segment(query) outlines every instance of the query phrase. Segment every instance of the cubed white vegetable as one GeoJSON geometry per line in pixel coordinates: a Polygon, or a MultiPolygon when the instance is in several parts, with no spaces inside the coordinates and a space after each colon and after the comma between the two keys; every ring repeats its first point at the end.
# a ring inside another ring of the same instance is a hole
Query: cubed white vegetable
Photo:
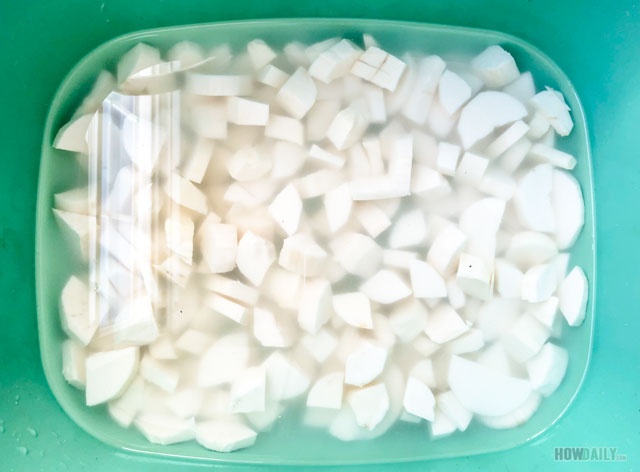
{"type": "Polygon", "coordinates": [[[553,169],[551,165],[547,164],[540,164],[529,171],[519,180],[519,184],[514,199],[519,218],[522,224],[530,230],[544,232],[553,232],[555,229],[555,217],[551,199],[551,194],[553,186],[553,169]]]}
{"type": "Polygon", "coordinates": [[[424,331],[431,340],[439,344],[443,344],[459,336],[468,330],[469,326],[451,306],[445,303],[440,305],[430,313],[428,320],[425,326],[424,331]]]}
{"type": "Polygon", "coordinates": [[[331,356],[338,345],[338,341],[332,332],[327,329],[320,329],[316,334],[307,334],[302,337],[301,342],[302,346],[307,350],[318,363],[323,363],[331,356]]]}
{"type": "Polygon", "coordinates": [[[533,97],[530,102],[534,107],[546,117],[549,123],[554,129],[559,136],[567,136],[573,128],[573,122],[570,115],[570,109],[567,105],[563,96],[551,88],[547,88],[547,90],[540,92],[533,97]]]}
{"type": "Polygon", "coordinates": [[[77,117],[62,127],[61,127],[53,141],[53,148],[74,152],[78,152],[84,154],[88,154],[89,150],[87,140],[87,134],[91,123],[95,115],[92,113],[77,117]]]}
{"type": "Polygon", "coordinates": [[[268,86],[273,88],[280,89],[289,78],[288,74],[277,67],[271,64],[267,64],[257,72],[256,80],[261,83],[268,86]]]}
{"type": "Polygon", "coordinates": [[[287,323],[278,319],[273,311],[265,308],[255,307],[253,310],[253,335],[264,347],[289,347],[293,342],[293,334],[287,323]]]}
{"type": "Polygon", "coordinates": [[[232,320],[239,324],[244,324],[246,320],[247,310],[245,306],[216,293],[212,293],[205,297],[205,303],[211,310],[232,320]]]}
{"type": "Polygon", "coordinates": [[[86,381],[86,376],[85,365],[87,353],[82,345],[73,339],[65,339],[62,344],[62,372],[63,376],[67,382],[77,388],[81,389],[85,387],[86,381]]]}
{"type": "Polygon", "coordinates": [[[343,227],[349,221],[353,204],[350,193],[348,184],[343,184],[330,190],[324,195],[324,207],[326,216],[330,231],[334,234],[343,227]]]}
{"type": "Polygon", "coordinates": [[[568,361],[568,354],[566,350],[552,343],[546,343],[536,355],[527,361],[526,366],[530,381],[533,387],[545,396],[551,395],[558,387],[562,381],[566,372],[568,361]]]}
{"type": "Polygon", "coordinates": [[[576,266],[571,271],[568,276],[564,279],[560,285],[559,293],[560,309],[569,326],[580,326],[585,319],[588,293],[588,282],[585,273],[580,267],[576,266]]]}
{"type": "Polygon", "coordinates": [[[137,347],[128,347],[122,349],[92,353],[86,359],[85,367],[86,377],[86,404],[90,406],[97,405],[108,401],[120,395],[126,388],[136,374],[139,363],[139,351],[137,347]]]}
{"type": "Polygon", "coordinates": [[[482,306],[478,311],[476,325],[484,333],[484,338],[488,341],[494,340],[500,337],[509,330],[521,312],[521,304],[520,300],[513,298],[493,298],[482,306]]]}
{"type": "Polygon", "coordinates": [[[411,295],[412,291],[405,281],[397,273],[387,269],[382,269],[375,274],[360,287],[360,290],[372,300],[382,304],[391,304],[396,302],[411,295]]]}
{"type": "Polygon", "coordinates": [[[302,209],[302,201],[295,187],[290,183],[275,197],[269,208],[269,213],[272,217],[281,227],[287,235],[291,236],[297,231],[300,221],[302,209]]]}
{"type": "Polygon", "coordinates": [[[302,199],[312,198],[324,195],[331,190],[339,186],[343,180],[342,173],[336,170],[322,169],[301,177],[294,182],[299,194],[302,199]]]}
{"type": "Polygon", "coordinates": [[[295,72],[285,83],[280,89],[276,97],[278,104],[294,118],[299,120],[303,118],[315,103],[317,95],[317,89],[315,83],[304,68],[298,68],[295,72]]]}
{"type": "Polygon", "coordinates": [[[193,220],[179,212],[176,212],[168,217],[164,223],[166,247],[187,264],[191,264],[193,256],[193,248],[194,226],[193,220]]]}
{"type": "Polygon", "coordinates": [[[368,341],[363,343],[349,354],[345,363],[345,384],[361,387],[371,382],[380,376],[384,369],[387,359],[388,353],[386,349],[368,341]]]}
{"type": "Polygon", "coordinates": [[[537,409],[541,400],[541,395],[536,392],[532,392],[524,403],[509,413],[501,416],[478,416],[479,421],[483,424],[491,428],[498,429],[514,428],[523,424],[530,419],[537,409]]]}
{"type": "Polygon", "coordinates": [[[379,268],[382,262],[382,250],[374,240],[368,236],[358,233],[344,233],[333,239],[330,243],[330,247],[333,254],[338,263],[348,272],[363,277],[369,277],[379,268]]]}
{"type": "Polygon", "coordinates": [[[297,397],[307,391],[310,385],[310,377],[297,365],[288,359],[280,352],[276,351],[269,356],[263,363],[267,377],[267,396],[270,401],[285,400],[297,397]]]}
{"type": "Polygon", "coordinates": [[[559,249],[565,249],[570,247],[574,244],[584,225],[584,213],[585,215],[584,203],[580,186],[577,180],[570,173],[555,169],[553,173],[553,186],[551,194],[552,205],[555,213],[555,238],[558,244],[559,249]]]}
{"type": "Polygon", "coordinates": [[[427,236],[427,226],[422,209],[414,209],[405,213],[396,220],[391,229],[388,239],[388,244],[390,248],[397,249],[412,247],[420,247],[424,242],[427,236]]]}
{"type": "Polygon", "coordinates": [[[345,163],[346,159],[341,153],[328,151],[317,145],[313,144],[309,150],[309,157],[313,159],[322,164],[335,168],[339,169],[343,167],[345,163]]]}
{"type": "Polygon", "coordinates": [[[329,127],[341,108],[341,101],[338,99],[318,99],[306,116],[306,136],[309,141],[313,142],[317,142],[322,140],[326,137],[326,133],[329,127]]]}
{"type": "Polygon", "coordinates": [[[108,410],[111,417],[122,427],[127,428],[133,423],[133,421],[140,411],[143,405],[145,397],[145,381],[137,375],[131,382],[122,394],[108,403],[108,410]]]}
{"type": "Polygon", "coordinates": [[[209,74],[189,72],[185,74],[185,81],[184,86],[186,91],[195,95],[210,96],[245,96],[250,95],[253,90],[253,78],[249,75],[223,75],[209,74]]]}
{"type": "Polygon", "coordinates": [[[427,321],[427,309],[418,300],[407,300],[393,309],[389,317],[389,322],[394,334],[401,342],[406,343],[410,342],[416,338],[423,330],[427,321]]]}
{"type": "Polygon", "coordinates": [[[227,108],[225,102],[216,102],[212,103],[198,103],[192,106],[189,117],[191,126],[197,135],[204,138],[213,139],[226,139],[228,135],[228,124],[226,114],[227,108]]]}
{"type": "Polygon", "coordinates": [[[444,414],[440,408],[436,407],[434,414],[434,420],[429,424],[431,435],[433,439],[450,435],[457,430],[456,424],[444,414]]]}
{"type": "MultiPolygon", "coordinates": [[[[159,335],[155,341],[148,346],[149,353],[153,358],[161,360],[174,360],[178,358],[178,354],[174,345],[174,343],[169,333],[164,333],[159,335]]],[[[173,328],[169,327],[167,328],[171,330],[173,328]]]]}
{"type": "Polygon", "coordinates": [[[474,70],[483,80],[488,87],[493,88],[497,88],[502,87],[512,82],[518,78],[520,74],[514,59],[511,54],[498,45],[493,45],[486,49],[472,60],[472,66],[474,70]]]}
{"type": "MultiPolygon", "coordinates": [[[[95,198],[89,194],[89,187],[81,187],[54,194],[54,207],[65,212],[82,215],[95,214],[95,198]]],[[[124,176],[130,177],[131,173],[130,169],[125,167],[118,174],[117,180],[121,173],[124,176]]],[[[131,181],[127,183],[131,186],[131,181]]]]}
{"type": "Polygon", "coordinates": [[[196,138],[196,142],[184,162],[181,163],[181,168],[180,172],[182,176],[191,181],[200,185],[205,175],[215,148],[213,140],[199,137],[201,138],[196,138]]]}
{"type": "Polygon", "coordinates": [[[378,86],[391,92],[395,90],[406,67],[405,63],[396,57],[387,53],[376,46],[370,47],[360,56],[351,69],[351,73],[357,76],[369,81],[378,86]]]}
{"type": "Polygon", "coordinates": [[[142,412],[135,418],[134,423],[137,428],[145,437],[149,442],[162,445],[168,445],[192,440],[194,436],[195,423],[193,417],[186,419],[181,418],[168,414],[149,412],[142,412]]]}
{"type": "Polygon", "coordinates": [[[517,188],[515,179],[510,174],[498,167],[489,167],[477,187],[483,193],[505,200],[510,200],[514,195],[517,188]]]}
{"type": "Polygon", "coordinates": [[[278,262],[282,267],[290,271],[306,277],[317,276],[321,274],[326,262],[327,254],[322,247],[317,244],[311,237],[305,234],[297,234],[284,239],[278,262]]]}
{"type": "Polygon", "coordinates": [[[350,393],[347,400],[352,409],[355,416],[356,422],[360,427],[369,430],[374,429],[383,419],[389,410],[390,404],[389,396],[386,387],[382,382],[374,385],[356,390],[350,393]]]}
{"type": "Polygon", "coordinates": [[[443,108],[449,115],[452,115],[472,97],[472,90],[469,84],[459,75],[449,70],[445,70],[440,78],[438,89],[438,99],[443,108]]]}
{"type": "Polygon", "coordinates": [[[316,333],[329,319],[331,315],[332,292],[330,283],[323,279],[316,279],[305,282],[300,293],[300,307],[298,313],[298,322],[301,328],[310,333],[316,333]]]}
{"type": "Polygon", "coordinates": [[[447,391],[439,394],[436,398],[437,406],[455,425],[458,430],[465,431],[469,425],[473,416],[471,411],[468,410],[460,401],[452,391],[447,391]]]}
{"type": "Polygon", "coordinates": [[[416,259],[410,262],[409,268],[414,297],[419,298],[442,298],[447,296],[447,290],[444,279],[429,263],[416,259]]]}
{"type": "Polygon", "coordinates": [[[389,268],[402,269],[408,270],[410,266],[411,261],[418,258],[418,253],[412,251],[389,249],[383,250],[383,265],[389,268]]]}
{"type": "Polygon", "coordinates": [[[545,144],[541,143],[536,143],[530,148],[529,155],[535,160],[547,163],[559,168],[570,170],[574,168],[577,162],[575,157],[570,154],[545,144]]]}
{"type": "Polygon", "coordinates": [[[356,101],[336,114],[327,130],[326,136],[338,150],[343,150],[355,144],[363,135],[369,124],[369,118],[366,103],[356,101]]]}
{"type": "Polygon", "coordinates": [[[557,326],[559,303],[558,297],[554,296],[545,301],[530,305],[528,312],[553,333],[554,330],[557,326]]]}
{"type": "Polygon", "coordinates": [[[247,336],[244,332],[228,334],[216,341],[201,357],[199,361],[197,377],[197,383],[199,387],[212,387],[231,382],[235,379],[239,372],[242,372],[247,366],[250,354],[250,350],[247,336]]]}
{"type": "MultiPolygon", "coordinates": [[[[211,345],[212,341],[211,336],[201,331],[189,328],[176,339],[175,344],[175,348],[180,351],[199,356],[211,345]]],[[[151,355],[157,359],[159,357],[151,355]]]]}
{"type": "Polygon", "coordinates": [[[512,124],[493,141],[488,146],[485,152],[488,157],[492,159],[496,158],[504,153],[522,138],[526,135],[529,129],[528,125],[522,121],[518,120],[512,124]]]}
{"type": "Polygon", "coordinates": [[[455,354],[464,354],[477,352],[485,346],[484,336],[481,330],[472,328],[457,338],[449,342],[447,345],[448,352],[455,354]]]}
{"type": "Polygon", "coordinates": [[[333,295],[332,304],[335,313],[347,323],[358,328],[368,329],[372,329],[373,325],[370,301],[368,297],[364,294],[359,292],[352,292],[333,295]]]}
{"type": "Polygon", "coordinates": [[[522,293],[522,284],[523,272],[516,266],[507,260],[505,259],[497,259],[495,262],[495,285],[497,293],[501,296],[507,298],[520,298],[522,293]]]}
{"type": "Polygon", "coordinates": [[[460,146],[445,142],[440,142],[438,148],[437,163],[436,163],[438,171],[445,175],[455,176],[460,154],[460,146]]]}
{"type": "Polygon", "coordinates": [[[230,394],[229,411],[232,413],[243,413],[260,412],[265,410],[266,398],[266,375],[263,367],[252,367],[244,370],[235,378],[231,388],[230,394]]]}
{"type": "Polygon", "coordinates": [[[264,103],[239,97],[229,97],[227,101],[227,117],[229,122],[240,125],[266,126],[269,118],[269,105],[264,103]]]}
{"type": "Polygon", "coordinates": [[[314,60],[309,68],[309,74],[313,77],[327,84],[348,74],[354,63],[362,53],[362,50],[356,46],[349,40],[343,39],[323,52],[314,60]]]}
{"type": "Polygon", "coordinates": [[[415,164],[413,166],[411,180],[411,193],[427,198],[431,197],[435,199],[446,195],[451,192],[451,187],[447,179],[443,177],[441,173],[425,165],[415,164]]]}
{"type": "Polygon", "coordinates": [[[368,112],[371,123],[382,124],[387,121],[387,114],[383,90],[373,86],[365,86],[363,92],[364,98],[368,106],[368,112]]]}
{"type": "Polygon", "coordinates": [[[253,181],[265,176],[271,170],[273,163],[271,156],[265,155],[258,147],[244,147],[235,152],[230,159],[225,163],[230,176],[237,180],[242,182],[253,181]]]}
{"type": "Polygon", "coordinates": [[[456,280],[455,277],[450,277],[446,284],[447,296],[449,303],[454,310],[458,310],[463,309],[467,301],[466,293],[461,289],[456,280]]]}
{"type": "Polygon", "coordinates": [[[203,215],[208,214],[208,209],[206,197],[202,191],[195,186],[192,182],[177,174],[173,174],[169,179],[168,192],[173,201],[185,207],[203,215]]]}
{"type": "Polygon", "coordinates": [[[196,388],[182,388],[167,397],[166,403],[167,409],[172,413],[181,418],[188,419],[197,415],[201,409],[204,396],[202,391],[196,388]]]}
{"type": "Polygon", "coordinates": [[[526,138],[522,138],[503,153],[499,160],[501,167],[507,172],[514,174],[525,160],[531,148],[532,144],[530,140],[526,138]]]}
{"type": "Polygon", "coordinates": [[[254,412],[245,414],[244,416],[254,430],[262,432],[265,431],[269,431],[272,427],[281,417],[285,407],[281,404],[276,402],[272,402],[267,404],[264,411],[260,412],[254,412]]]}
{"type": "Polygon", "coordinates": [[[268,241],[252,232],[248,231],[243,236],[238,243],[236,261],[239,270],[253,285],[260,286],[268,270],[276,259],[275,248],[272,242],[268,241]]]}
{"type": "Polygon", "coordinates": [[[521,269],[527,269],[535,265],[541,264],[549,261],[559,252],[556,244],[547,234],[526,231],[515,234],[512,238],[506,253],[506,259],[514,263],[521,269]]]}
{"type": "Polygon", "coordinates": [[[234,225],[215,223],[213,219],[206,219],[199,231],[201,233],[200,244],[200,249],[205,260],[212,273],[223,273],[228,272],[234,269],[236,265],[237,247],[237,230],[234,225]]]}
{"type": "Polygon", "coordinates": [[[468,151],[463,154],[455,173],[456,179],[462,182],[474,184],[478,184],[482,179],[486,171],[489,164],[489,159],[474,153],[468,151]]]}
{"type": "Polygon", "coordinates": [[[527,103],[535,94],[535,84],[531,72],[528,71],[521,74],[512,82],[503,87],[502,91],[510,95],[524,103],[527,103]]]}
{"type": "Polygon", "coordinates": [[[344,374],[341,372],[332,372],[321,377],[316,381],[309,391],[306,402],[307,407],[316,407],[330,409],[340,409],[342,405],[344,374]]]}
{"type": "Polygon", "coordinates": [[[96,311],[91,309],[90,298],[90,291],[88,285],[75,276],[71,276],[63,289],[60,302],[60,308],[61,322],[63,329],[67,335],[78,341],[84,346],[88,345],[95,333],[101,320],[100,320],[96,311]]]}
{"type": "Polygon", "coordinates": [[[557,269],[551,264],[541,264],[530,268],[525,273],[522,280],[522,299],[528,302],[533,303],[542,302],[548,300],[554,293],[558,286],[557,269]]]}
{"type": "Polygon", "coordinates": [[[457,129],[464,149],[468,149],[478,141],[491,133],[496,128],[527,117],[527,110],[521,102],[509,95],[502,92],[492,91],[486,91],[478,94],[467,103],[462,110],[457,129]]]}
{"type": "Polygon", "coordinates": [[[189,67],[197,64],[203,61],[205,57],[205,53],[202,47],[195,43],[188,41],[181,41],[170,48],[167,54],[167,59],[170,61],[178,61],[181,67],[189,67]]]}
{"type": "Polygon", "coordinates": [[[435,398],[430,388],[415,377],[409,376],[404,394],[403,405],[406,411],[414,415],[429,421],[434,421],[435,398]]]}
{"type": "Polygon", "coordinates": [[[278,266],[273,266],[265,278],[263,285],[264,294],[269,294],[271,299],[281,308],[286,309],[297,310],[299,305],[299,293],[302,286],[303,279],[300,275],[293,273],[278,266]]]}
{"type": "Polygon", "coordinates": [[[246,305],[252,306],[256,304],[258,299],[259,293],[256,289],[237,280],[225,277],[217,274],[214,274],[205,279],[204,286],[209,290],[220,294],[246,305]]]}
{"type": "Polygon", "coordinates": [[[180,377],[180,371],[174,366],[170,366],[147,355],[144,355],[140,363],[140,374],[146,381],[156,386],[166,392],[170,393],[176,390],[180,377]]]}
{"type": "Polygon", "coordinates": [[[143,70],[158,64],[161,62],[160,52],[155,48],[143,43],[139,43],[122,56],[117,67],[117,74],[118,82],[120,83],[124,82],[127,78],[143,70]]]}
{"type": "Polygon", "coordinates": [[[484,259],[465,253],[461,253],[456,276],[457,283],[464,292],[469,295],[484,300],[489,299],[493,292],[493,268],[489,266],[484,259]]]}
{"type": "MultiPolygon", "coordinates": [[[[402,109],[402,114],[409,120],[418,125],[422,125],[426,122],[436,90],[446,67],[446,63],[439,56],[433,55],[421,59],[418,64],[417,75],[411,92],[407,100],[402,109]]],[[[447,93],[452,91],[447,89],[446,85],[444,98],[452,101],[452,97],[447,93]]],[[[453,113],[447,112],[449,115],[453,113]]]]}
{"type": "Polygon", "coordinates": [[[265,137],[287,141],[301,146],[304,144],[305,132],[302,122],[294,118],[270,113],[269,120],[265,128],[265,137]]]}
{"type": "Polygon", "coordinates": [[[442,276],[446,276],[450,273],[452,268],[457,266],[458,257],[467,241],[467,236],[456,226],[451,224],[447,226],[439,232],[432,244],[427,255],[427,262],[439,271],[442,276]]]}
{"type": "Polygon", "coordinates": [[[496,372],[507,376],[512,375],[514,369],[512,368],[513,360],[509,358],[509,357],[501,342],[495,342],[481,352],[478,356],[476,360],[477,363],[496,372]]]}
{"type": "Polygon", "coordinates": [[[218,452],[230,452],[252,446],[255,443],[257,435],[255,431],[241,423],[237,421],[217,420],[200,423],[195,427],[195,440],[205,448],[218,452]]]}
{"type": "Polygon", "coordinates": [[[505,349],[514,360],[521,363],[525,362],[538,353],[549,337],[549,329],[544,326],[532,316],[528,314],[524,314],[513,324],[502,340],[503,345],[505,349]]]}
{"type": "Polygon", "coordinates": [[[524,403],[532,392],[532,387],[528,380],[512,377],[498,372],[473,361],[454,355],[450,361],[447,378],[452,392],[462,405],[471,412],[482,415],[497,416],[508,413],[524,403]]]}
{"type": "Polygon", "coordinates": [[[249,57],[254,69],[256,70],[260,69],[275,59],[277,55],[270,46],[260,39],[256,39],[247,43],[247,50],[249,57]]]}

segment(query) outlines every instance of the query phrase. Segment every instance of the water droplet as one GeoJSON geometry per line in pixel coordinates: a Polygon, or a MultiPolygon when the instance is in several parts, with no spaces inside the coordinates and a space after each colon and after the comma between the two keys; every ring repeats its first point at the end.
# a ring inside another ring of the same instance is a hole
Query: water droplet
{"type": "Polygon", "coordinates": [[[55,439],[58,439],[59,437],[58,433],[57,433],[54,431],[52,431],[51,434],[55,439]]]}
{"type": "Polygon", "coordinates": [[[44,449],[39,452],[40,457],[44,457],[45,455],[45,450],[44,449]]]}
{"type": "Polygon", "coordinates": [[[33,437],[37,437],[38,436],[38,432],[33,428],[31,427],[27,427],[27,432],[33,436],[33,437]]]}
{"type": "Polygon", "coordinates": [[[20,446],[21,447],[17,447],[18,452],[21,454],[26,456],[27,455],[29,451],[26,447],[20,446]]]}
{"type": "Polygon", "coordinates": [[[0,433],[4,433],[5,431],[4,424],[0,423],[0,433]]]}

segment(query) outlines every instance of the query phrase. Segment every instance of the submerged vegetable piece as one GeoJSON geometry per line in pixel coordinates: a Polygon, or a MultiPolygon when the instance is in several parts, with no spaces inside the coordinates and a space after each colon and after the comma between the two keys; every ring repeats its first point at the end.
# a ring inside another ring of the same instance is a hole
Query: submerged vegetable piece
{"type": "Polygon", "coordinates": [[[585,222],[584,194],[572,170],[586,164],[559,139],[572,131],[574,120],[562,94],[550,88],[537,90],[534,75],[520,71],[511,53],[494,44],[468,60],[387,50],[367,34],[361,42],[329,37],[310,45],[294,42],[280,49],[262,39],[253,39],[236,56],[227,44],[208,51],[193,42],[177,43],[167,53],[140,43],[120,59],[116,78],[104,71],[74,117],[58,131],[53,147],[76,155],[88,180],[78,188],[65,188],[54,196],[54,215],[74,245],[81,268],[61,288],[60,319],[66,338],[62,344],[63,376],[74,387],[85,390],[87,406],[108,403],[109,414],[123,427],[135,426],[150,442],[165,445],[194,440],[214,452],[228,452],[251,446],[294,409],[301,407],[304,425],[323,429],[343,441],[371,439],[383,434],[399,420],[419,429],[426,420],[433,439],[465,431],[475,420],[491,428],[510,428],[529,420],[543,399],[559,388],[572,357],[562,346],[560,325],[580,326],[586,317],[588,280],[566,253],[578,239],[585,222]]]}

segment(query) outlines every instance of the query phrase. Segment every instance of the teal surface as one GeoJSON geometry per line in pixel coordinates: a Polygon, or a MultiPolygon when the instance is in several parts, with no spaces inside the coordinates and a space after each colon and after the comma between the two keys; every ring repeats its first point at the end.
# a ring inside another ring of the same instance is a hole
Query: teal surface
{"type": "MultiPolygon", "coordinates": [[[[429,469],[530,470],[556,468],[634,470],[640,465],[640,381],[638,269],[640,258],[635,242],[640,230],[640,216],[634,207],[640,196],[640,165],[638,161],[640,111],[640,12],[635,2],[620,1],[602,5],[573,2],[516,1],[504,2],[406,2],[399,5],[391,1],[255,2],[180,2],[141,0],[130,6],[127,2],[60,1],[21,4],[0,3],[0,51],[3,56],[0,97],[3,108],[1,132],[5,168],[0,173],[0,285],[4,299],[0,340],[0,454],[3,470],[176,470],[181,462],[149,458],[107,447],[82,431],[66,416],[49,391],[40,363],[36,330],[34,267],[35,198],[44,118],[56,89],[70,68],[92,49],[119,34],[151,27],[245,18],[296,16],[330,16],[399,19],[488,28],[516,35],[544,51],[568,74],[581,97],[591,132],[598,225],[598,285],[594,347],[590,370],[580,393],[566,415],[546,433],[530,443],[504,452],[428,463],[429,469]],[[612,463],[572,463],[554,460],[556,447],[613,447],[628,460],[612,463]]],[[[406,470],[425,470],[426,464],[405,465],[406,470]]]]}

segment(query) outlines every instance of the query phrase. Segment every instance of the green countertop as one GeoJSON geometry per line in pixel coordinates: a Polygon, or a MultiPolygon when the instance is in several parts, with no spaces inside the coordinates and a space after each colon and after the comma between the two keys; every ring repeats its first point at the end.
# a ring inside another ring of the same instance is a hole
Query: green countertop
{"type": "Polygon", "coordinates": [[[541,0],[447,1],[334,0],[293,2],[289,0],[223,2],[219,0],[67,0],[47,1],[27,0],[23,3],[0,1],[0,52],[3,62],[0,84],[2,158],[6,166],[0,175],[0,286],[5,302],[0,313],[3,323],[0,332],[0,469],[8,471],[76,471],[164,470],[214,468],[211,464],[185,464],[132,454],[110,448],[87,435],[66,416],[50,393],[41,367],[37,340],[34,276],[35,205],[41,142],[45,115],[56,89],[70,68],[94,47],[120,34],[147,28],[235,19],[306,16],[355,17],[407,20],[487,28],[513,34],[535,45],[552,58],[572,80],[583,103],[591,133],[596,195],[598,278],[594,351],[585,384],[565,416],[544,435],[520,447],[495,454],[403,465],[403,470],[524,470],[577,469],[637,470],[640,464],[640,344],[637,339],[640,328],[639,252],[634,238],[640,235],[640,214],[635,207],[640,199],[640,126],[640,5],[632,0],[606,2],[541,0]],[[624,462],[570,462],[554,460],[556,447],[610,447],[627,456],[624,462]]]}

